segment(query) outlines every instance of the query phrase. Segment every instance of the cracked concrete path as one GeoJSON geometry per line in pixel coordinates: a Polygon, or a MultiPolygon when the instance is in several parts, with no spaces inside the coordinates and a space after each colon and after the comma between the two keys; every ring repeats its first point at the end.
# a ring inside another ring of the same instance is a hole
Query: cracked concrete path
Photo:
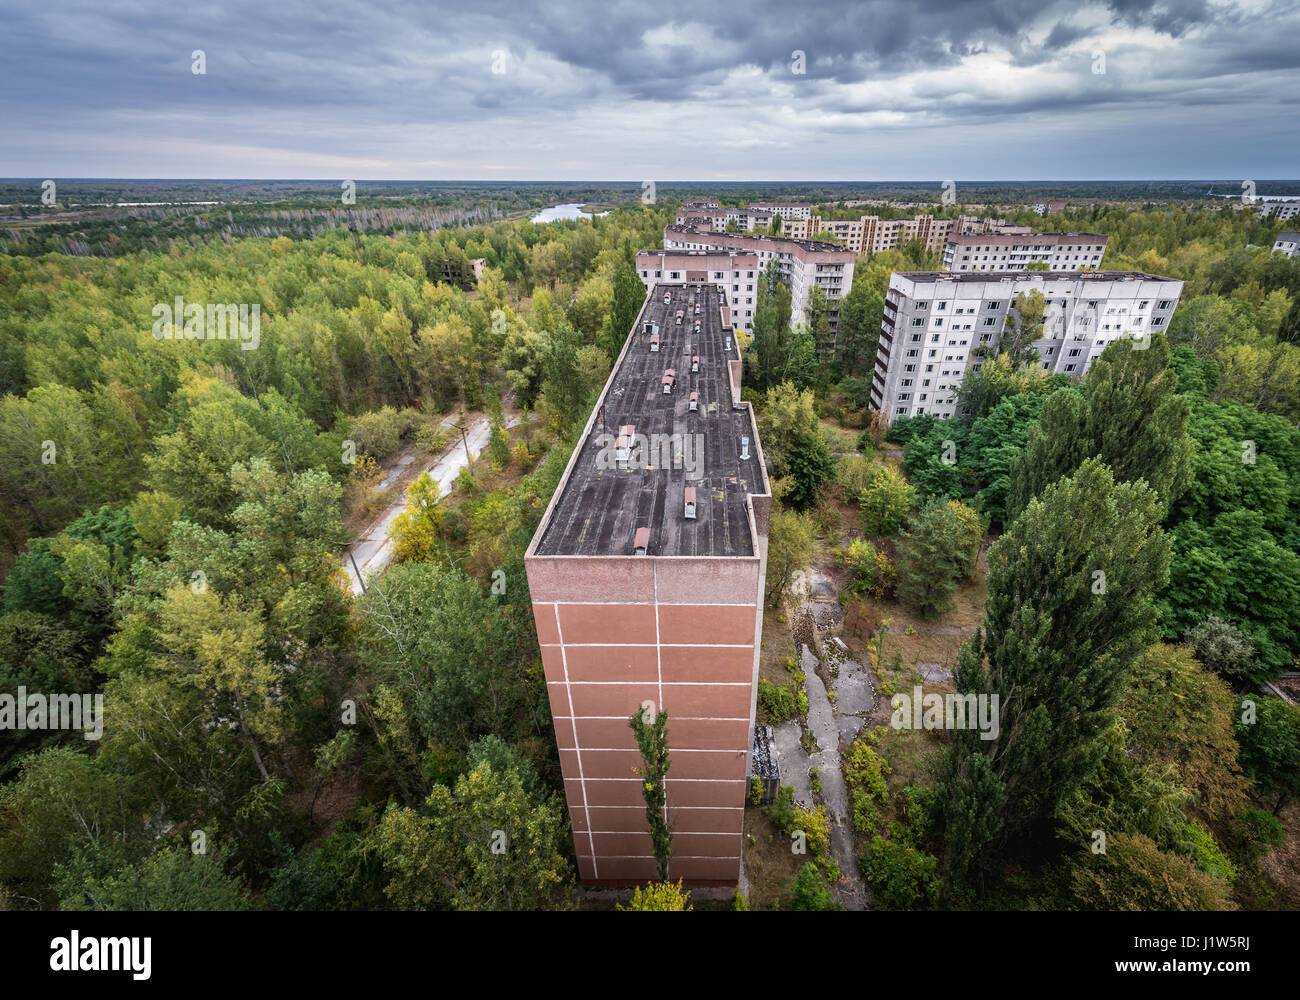
{"type": "MultiPolygon", "coordinates": [[[[391,561],[395,553],[392,532],[394,520],[408,505],[404,492],[358,536],[343,554],[342,561],[353,594],[360,596],[364,591],[363,580],[379,574],[391,561]]],[[[464,437],[448,445],[439,458],[426,468],[437,485],[439,498],[447,496],[451,491],[461,470],[469,464],[471,458],[478,458],[487,446],[490,434],[490,421],[485,417],[479,419],[469,428],[464,437]]],[[[442,420],[440,426],[446,430],[454,426],[456,418],[454,414],[442,420]]],[[[505,426],[511,429],[520,422],[519,417],[509,417],[505,426]]],[[[391,482],[397,476],[390,474],[384,482],[391,482]]]]}
{"type": "Polygon", "coordinates": [[[807,722],[818,748],[809,758],[811,765],[819,770],[821,796],[831,821],[831,850],[840,868],[843,877],[835,888],[840,899],[849,910],[866,909],[865,892],[858,869],[853,843],[849,794],[843,775],[840,751],[840,729],[824,683],[817,671],[818,657],[804,644],[800,651],[800,670],[806,674],[805,686],[809,707],[807,722]]]}

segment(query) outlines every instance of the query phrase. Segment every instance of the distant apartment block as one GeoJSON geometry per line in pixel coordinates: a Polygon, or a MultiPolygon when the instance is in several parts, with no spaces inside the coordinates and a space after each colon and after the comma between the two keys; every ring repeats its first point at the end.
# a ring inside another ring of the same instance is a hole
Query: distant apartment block
{"type": "Polygon", "coordinates": [[[956,234],[1029,231],[1027,227],[1008,227],[1002,219],[961,216],[955,219],[937,219],[930,215],[920,215],[910,219],[883,220],[873,215],[865,215],[855,220],[826,220],[814,215],[808,224],[811,235],[821,231],[831,233],[847,247],[858,254],[873,253],[899,248],[913,240],[918,240],[929,250],[936,251],[942,249],[948,239],[956,234]]]}
{"type": "Polygon", "coordinates": [[[673,834],[669,877],[697,884],[734,884],[739,876],[744,843],[743,820],[755,713],[771,496],[752,406],[740,400],[741,361],[722,284],[690,281],[684,267],[675,283],[655,281],[526,553],[525,564],[541,650],[580,878],[591,885],[623,885],[657,879],[643,796],[642,762],[628,723],[632,715],[666,713],[671,768],[666,779],[666,819],[673,834]]]}
{"type": "Polygon", "coordinates": [[[725,308],[728,318],[728,324],[737,331],[749,333],[751,329],[757,291],[758,276],[764,265],[755,251],[713,250],[675,251],[642,250],[636,256],[637,273],[649,291],[656,284],[713,284],[725,291],[725,308]]]}
{"type": "Polygon", "coordinates": [[[1300,232],[1294,231],[1282,231],[1273,245],[1273,251],[1286,253],[1289,257],[1295,257],[1300,254],[1300,232]]]}
{"type": "Polygon", "coordinates": [[[758,202],[749,204],[750,209],[767,212],[772,215],[781,216],[783,220],[799,219],[806,220],[810,219],[813,206],[809,203],[771,202],[758,202]]]}
{"type": "MultiPolygon", "coordinates": [[[[833,328],[837,323],[841,301],[853,285],[854,253],[849,249],[835,244],[790,238],[707,231],[684,226],[666,226],[664,232],[664,251],[740,251],[756,254],[760,272],[774,260],[791,291],[793,323],[806,321],[809,295],[814,284],[822,286],[828,300],[828,317],[833,328]]],[[[743,322],[746,330],[751,326],[753,305],[747,301],[750,294],[747,289],[743,303],[732,292],[732,309],[737,322],[743,322]]]]}
{"type": "Polygon", "coordinates": [[[1300,216],[1300,197],[1294,198],[1276,197],[1278,198],[1261,198],[1262,203],[1259,212],[1259,219],[1272,218],[1283,221],[1300,216]]]}
{"type": "Polygon", "coordinates": [[[1018,271],[1035,261],[1045,262],[1051,271],[1071,271],[1087,267],[1100,268],[1109,237],[1090,233],[1033,233],[1018,235],[955,235],[948,238],[944,246],[943,269],[956,272],[981,271],[1018,271]]]}
{"type": "Polygon", "coordinates": [[[899,272],[890,275],[871,394],[871,407],[885,411],[888,419],[925,413],[944,418],[957,415],[956,393],[968,371],[979,371],[985,358],[996,356],[1009,312],[1018,293],[1039,290],[1049,304],[1042,338],[1034,343],[1044,371],[1081,377],[1110,341],[1123,337],[1138,338],[1166,330],[1183,288],[1183,282],[1138,272],[1021,272],[1006,274],[899,272]]]}
{"type": "Polygon", "coordinates": [[[715,202],[694,201],[684,204],[676,213],[676,225],[687,225],[710,231],[723,231],[752,232],[756,229],[770,230],[776,219],[781,218],[781,234],[793,238],[806,238],[809,232],[808,228],[812,206],[807,203],[762,202],[751,204],[747,209],[735,208],[722,208],[715,202]]]}

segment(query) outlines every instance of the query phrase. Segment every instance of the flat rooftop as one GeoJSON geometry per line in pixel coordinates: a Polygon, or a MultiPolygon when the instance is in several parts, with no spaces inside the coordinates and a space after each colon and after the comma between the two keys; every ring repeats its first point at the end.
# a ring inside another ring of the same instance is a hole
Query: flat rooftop
{"type": "Polygon", "coordinates": [[[1018,234],[964,234],[948,236],[948,241],[958,243],[985,243],[998,244],[1006,242],[1021,242],[1038,240],[1045,242],[1072,242],[1105,243],[1109,238],[1103,234],[1080,232],[1031,232],[1018,234]]]}
{"type": "Polygon", "coordinates": [[[670,225],[665,227],[665,233],[672,233],[685,236],[695,236],[707,241],[710,237],[744,241],[768,241],[793,245],[807,250],[819,252],[836,251],[847,253],[853,252],[841,244],[779,236],[769,236],[746,233],[700,232],[691,227],[682,225],[670,225]]]}
{"type": "Polygon", "coordinates": [[[960,283],[988,283],[1025,278],[1040,278],[1046,280],[1080,280],[1106,282],[1136,280],[1175,282],[1182,280],[1135,271],[1056,271],[1020,270],[1019,271],[939,272],[905,271],[894,272],[895,276],[921,282],[934,281],[952,281],[960,283]]]}
{"type": "Polygon", "coordinates": [[[637,257],[682,256],[716,257],[720,258],[736,256],[756,256],[756,252],[752,250],[732,249],[719,249],[718,248],[699,250],[670,249],[642,250],[637,252],[637,257]]]}
{"type": "Polygon", "coordinates": [[[637,529],[649,528],[648,556],[755,556],[748,512],[748,495],[767,493],[749,407],[733,408],[728,362],[740,358],[733,331],[722,326],[720,309],[726,302],[724,291],[710,283],[654,284],[589,427],[578,448],[534,550],[536,555],[632,555],[637,529]],[[622,470],[613,459],[613,444],[625,425],[634,425],[646,453],[622,470]],[[684,518],[684,490],[693,486],[696,491],[696,519],[684,518]],[[646,323],[658,326],[659,351],[650,352],[646,323]],[[666,369],[675,369],[676,383],[668,395],[662,391],[666,369]],[[748,458],[741,459],[741,435],[750,437],[748,458]],[[690,393],[698,392],[698,412],[689,412],[690,393]],[[699,372],[691,373],[693,354],[700,356],[699,372]],[[676,311],[684,310],[682,326],[675,323],[676,311]],[[700,334],[694,334],[694,320],[701,320],[700,334]],[[692,300],[701,307],[696,317],[692,300]],[[684,460],[671,462],[674,452],[684,460]]]}

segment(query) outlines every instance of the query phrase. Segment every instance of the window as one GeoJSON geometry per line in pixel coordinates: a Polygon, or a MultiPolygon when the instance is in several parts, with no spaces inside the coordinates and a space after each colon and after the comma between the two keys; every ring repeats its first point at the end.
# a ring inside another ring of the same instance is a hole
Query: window
{"type": "Polygon", "coordinates": [[[913,319],[911,323],[912,327],[920,327],[924,325],[924,319],[919,317],[913,319]]]}
{"type": "Polygon", "coordinates": [[[986,327],[995,325],[996,317],[988,317],[984,320],[984,324],[986,327]]]}

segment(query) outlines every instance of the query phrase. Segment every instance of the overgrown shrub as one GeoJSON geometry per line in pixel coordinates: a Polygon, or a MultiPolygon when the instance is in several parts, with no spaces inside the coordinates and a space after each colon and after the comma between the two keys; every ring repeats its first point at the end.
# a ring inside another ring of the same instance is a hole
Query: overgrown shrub
{"type": "Polygon", "coordinates": [[[759,704],[764,710],[770,723],[777,725],[799,714],[799,704],[794,686],[783,686],[774,684],[760,677],[759,683],[758,700],[759,704]]]}
{"type": "Polygon", "coordinates": [[[907,844],[876,835],[860,860],[862,874],[873,887],[876,908],[890,910],[908,910],[927,909],[934,906],[938,898],[937,858],[907,844]]]}
{"type": "Polygon", "coordinates": [[[1248,677],[1256,669],[1255,646],[1247,635],[1233,625],[1216,616],[1209,616],[1185,634],[1184,639],[1190,645],[1197,660],[1232,683],[1237,683],[1248,677]]]}
{"type": "Polygon", "coordinates": [[[667,882],[654,883],[636,888],[631,901],[627,904],[616,904],[616,909],[623,911],[691,911],[690,893],[684,889],[680,880],[676,882],[667,882]]]}
{"type": "Polygon", "coordinates": [[[391,406],[385,406],[380,409],[348,418],[348,436],[355,443],[357,452],[382,460],[398,450],[401,437],[410,428],[403,414],[391,406]]]}
{"type": "Polygon", "coordinates": [[[794,878],[790,889],[789,904],[791,911],[819,911],[842,910],[843,906],[836,900],[831,886],[823,874],[813,862],[806,862],[794,878]]]}

